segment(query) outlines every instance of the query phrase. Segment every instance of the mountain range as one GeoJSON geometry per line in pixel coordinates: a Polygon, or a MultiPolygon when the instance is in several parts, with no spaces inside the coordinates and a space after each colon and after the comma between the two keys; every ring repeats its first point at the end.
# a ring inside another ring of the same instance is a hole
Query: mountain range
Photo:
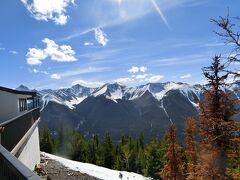
{"type": "MultiPolygon", "coordinates": [[[[81,132],[87,137],[92,137],[95,133],[102,137],[106,131],[110,133],[114,141],[117,141],[121,135],[126,134],[135,137],[143,132],[148,141],[151,137],[161,137],[165,132],[171,123],[175,123],[178,130],[178,138],[182,139],[184,135],[184,122],[187,117],[198,115],[199,109],[199,103],[203,97],[202,85],[191,85],[179,82],[167,82],[165,83],[150,83],[134,87],[129,87],[116,83],[112,84],[108,83],[98,88],[91,88],[82,86],[78,84],[71,87],[54,90],[50,89],[46,89],[38,91],[41,96],[42,101],[41,106],[41,119],[40,126],[49,128],[55,134],[59,128],[68,128],[77,130],[81,132]]],[[[227,90],[231,91],[234,96],[240,98],[239,88],[240,90],[240,82],[237,82],[227,90]]],[[[30,90],[26,87],[22,85],[17,89],[26,90],[30,90]]]]}

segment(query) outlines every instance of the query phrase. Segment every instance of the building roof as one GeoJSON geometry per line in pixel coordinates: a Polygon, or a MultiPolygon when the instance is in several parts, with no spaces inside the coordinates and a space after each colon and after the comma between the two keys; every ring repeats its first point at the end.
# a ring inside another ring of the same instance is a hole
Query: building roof
{"type": "Polygon", "coordinates": [[[35,96],[38,94],[34,91],[22,91],[8,88],[0,86],[0,90],[3,91],[15,94],[26,95],[30,95],[35,96]]]}

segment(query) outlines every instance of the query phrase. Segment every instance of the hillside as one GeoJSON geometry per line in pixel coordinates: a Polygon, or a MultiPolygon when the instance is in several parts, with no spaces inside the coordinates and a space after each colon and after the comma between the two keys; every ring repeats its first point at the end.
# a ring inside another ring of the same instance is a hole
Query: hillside
{"type": "MultiPolygon", "coordinates": [[[[111,84],[106,84],[98,88],[90,88],[79,85],[72,86],[71,88],[67,88],[55,90],[48,89],[39,91],[42,97],[41,120],[40,126],[49,128],[52,132],[56,132],[60,127],[78,130],[87,137],[92,137],[95,133],[102,137],[105,132],[109,132],[114,141],[117,141],[122,134],[127,134],[136,137],[141,133],[145,134],[147,140],[152,136],[157,137],[162,136],[167,128],[173,121],[176,125],[178,130],[178,137],[181,141],[185,132],[181,131],[184,127],[184,122],[187,117],[197,115],[198,111],[198,104],[202,97],[202,85],[191,85],[184,83],[167,82],[165,83],[150,83],[135,87],[128,87],[117,83],[111,84]]],[[[226,90],[231,91],[234,97],[239,97],[239,82],[238,82],[226,90]]]]}
{"type": "Polygon", "coordinates": [[[70,173],[79,172],[82,174],[86,174],[90,176],[88,177],[84,176],[80,178],[87,179],[95,179],[90,177],[95,177],[96,179],[103,180],[149,180],[151,179],[138,174],[124,171],[119,171],[106,168],[102,167],[87,163],[83,163],[66,159],[61,157],[46,153],[42,152],[42,156],[45,158],[56,161],[57,162],[63,165],[65,168],[74,171],[70,173]],[[118,176],[121,174],[122,174],[122,179],[118,176]]]}

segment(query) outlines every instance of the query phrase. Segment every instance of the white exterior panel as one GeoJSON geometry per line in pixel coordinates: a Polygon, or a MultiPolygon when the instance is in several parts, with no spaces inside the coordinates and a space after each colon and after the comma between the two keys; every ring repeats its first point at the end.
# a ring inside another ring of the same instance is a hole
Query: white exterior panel
{"type": "Polygon", "coordinates": [[[34,170],[36,164],[40,163],[40,155],[39,138],[39,132],[38,127],[36,127],[28,141],[25,146],[18,158],[22,163],[26,165],[29,169],[34,170]]]}

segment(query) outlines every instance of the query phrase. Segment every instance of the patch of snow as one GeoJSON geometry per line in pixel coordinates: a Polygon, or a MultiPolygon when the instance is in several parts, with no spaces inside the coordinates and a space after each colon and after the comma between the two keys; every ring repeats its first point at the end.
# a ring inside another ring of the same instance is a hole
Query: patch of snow
{"type": "Polygon", "coordinates": [[[87,96],[83,96],[85,97],[79,97],[71,99],[73,100],[67,101],[64,102],[66,106],[67,106],[71,109],[74,109],[75,107],[75,105],[77,105],[82,102],[86,97],[87,99],[87,96]]]}
{"type": "Polygon", "coordinates": [[[163,99],[161,102],[160,108],[162,108],[170,122],[171,122],[172,125],[173,123],[173,122],[166,110],[163,104],[163,99]]]}
{"type": "Polygon", "coordinates": [[[147,90],[150,92],[149,89],[149,85],[144,85],[146,86],[133,87],[129,89],[128,89],[127,93],[131,95],[131,98],[130,96],[129,100],[133,100],[138,98],[142,96],[147,90]]]}
{"type": "Polygon", "coordinates": [[[61,100],[54,96],[49,94],[47,94],[42,97],[43,104],[41,110],[41,112],[44,108],[44,106],[45,108],[50,101],[60,104],[64,104],[63,103],[61,100]]]}
{"type": "Polygon", "coordinates": [[[116,103],[118,103],[117,100],[111,97],[107,96],[105,96],[107,100],[108,99],[111,100],[116,103]]]}
{"type": "Polygon", "coordinates": [[[103,94],[107,91],[107,87],[105,84],[104,86],[93,94],[94,97],[99,96],[103,94]]]}
{"type": "Polygon", "coordinates": [[[60,163],[64,166],[72,170],[87,174],[94,177],[104,180],[120,180],[119,175],[122,174],[122,180],[149,180],[152,178],[147,178],[139,174],[133,173],[132,172],[120,171],[110,169],[102,167],[87,163],[83,163],[66,159],[61,157],[46,153],[42,152],[41,154],[44,156],[54,160],[60,163]]]}
{"type": "Polygon", "coordinates": [[[114,99],[122,99],[123,95],[122,90],[120,89],[115,90],[117,91],[111,92],[111,98],[114,99]]]}

